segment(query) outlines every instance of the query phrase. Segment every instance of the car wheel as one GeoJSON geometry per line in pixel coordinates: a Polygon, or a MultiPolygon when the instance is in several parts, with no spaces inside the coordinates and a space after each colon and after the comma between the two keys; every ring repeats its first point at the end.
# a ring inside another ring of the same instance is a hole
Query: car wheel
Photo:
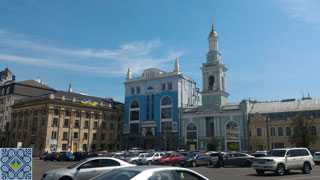
{"type": "Polygon", "coordinates": [[[290,170],[285,170],[285,174],[287,175],[290,174],[290,170]]]}
{"type": "Polygon", "coordinates": [[[165,165],[168,165],[168,162],[166,160],[165,165]]]}
{"type": "Polygon", "coordinates": [[[305,162],[303,166],[302,172],[305,174],[309,174],[311,170],[310,164],[306,162],[305,162]]]}
{"type": "Polygon", "coordinates": [[[257,174],[260,175],[264,175],[264,172],[266,171],[262,170],[256,169],[257,174]]]}
{"type": "Polygon", "coordinates": [[[284,175],[285,171],[285,168],[283,164],[279,164],[277,167],[276,174],[280,176],[284,175]]]}
{"type": "Polygon", "coordinates": [[[246,161],[244,165],[246,167],[251,167],[252,163],[251,161],[246,161]]]}
{"type": "Polygon", "coordinates": [[[152,165],[152,161],[148,161],[148,165],[152,165]]]}
{"type": "Polygon", "coordinates": [[[137,161],[133,161],[132,164],[137,165],[137,161]]]}
{"type": "Polygon", "coordinates": [[[72,178],[68,177],[63,177],[58,180],[72,180],[72,178]]]}
{"type": "Polygon", "coordinates": [[[192,164],[193,167],[196,167],[197,165],[196,161],[193,161],[192,164]]]}

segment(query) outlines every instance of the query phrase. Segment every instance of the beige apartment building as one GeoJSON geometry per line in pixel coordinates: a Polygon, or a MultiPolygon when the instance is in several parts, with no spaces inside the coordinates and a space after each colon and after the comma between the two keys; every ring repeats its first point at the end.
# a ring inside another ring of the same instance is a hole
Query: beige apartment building
{"type": "Polygon", "coordinates": [[[292,126],[292,119],[300,113],[304,113],[308,119],[313,119],[314,124],[311,126],[310,133],[318,137],[317,141],[310,145],[309,149],[313,151],[320,150],[320,99],[303,98],[302,100],[291,100],[279,102],[275,102],[253,103],[251,111],[249,115],[249,124],[248,126],[250,138],[250,149],[254,151],[255,150],[267,150],[277,148],[297,147],[299,142],[293,144],[290,140],[290,136],[294,134],[294,126],[292,126]]]}
{"type": "Polygon", "coordinates": [[[124,110],[123,104],[107,98],[98,98],[70,92],[60,91],[43,96],[21,100],[17,100],[12,107],[12,122],[10,126],[10,139],[9,143],[11,147],[29,147],[33,148],[34,157],[46,152],[52,152],[69,151],[71,152],[105,150],[109,149],[116,150],[122,149],[122,138],[124,110]]]}

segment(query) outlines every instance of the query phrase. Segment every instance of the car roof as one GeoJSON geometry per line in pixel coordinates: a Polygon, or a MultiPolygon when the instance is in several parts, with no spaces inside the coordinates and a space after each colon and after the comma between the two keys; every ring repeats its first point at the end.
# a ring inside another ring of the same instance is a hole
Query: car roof
{"type": "Polygon", "coordinates": [[[152,170],[187,170],[185,169],[189,170],[190,169],[179,167],[166,166],[150,165],[145,165],[141,166],[133,166],[120,168],[123,169],[135,171],[139,171],[152,170]]]}

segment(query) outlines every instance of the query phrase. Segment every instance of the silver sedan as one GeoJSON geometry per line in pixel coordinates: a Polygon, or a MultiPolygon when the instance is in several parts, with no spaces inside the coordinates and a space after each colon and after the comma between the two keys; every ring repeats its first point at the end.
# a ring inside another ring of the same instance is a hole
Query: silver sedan
{"type": "Polygon", "coordinates": [[[90,180],[181,180],[185,179],[200,180],[209,180],[209,179],[202,175],[192,170],[185,168],[178,167],[158,166],[138,166],[134,167],[128,167],[116,169],[112,171],[102,174],[90,180]]]}
{"type": "Polygon", "coordinates": [[[78,162],[66,168],[58,169],[45,172],[42,177],[42,180],[86,180],[94,177],[98,175],[112,170],[118,168],[130,166],[135,166],[133,165],[121,160],[113,158],[101,157],[95,157],[93,158],[88,158],[78,162]]]}

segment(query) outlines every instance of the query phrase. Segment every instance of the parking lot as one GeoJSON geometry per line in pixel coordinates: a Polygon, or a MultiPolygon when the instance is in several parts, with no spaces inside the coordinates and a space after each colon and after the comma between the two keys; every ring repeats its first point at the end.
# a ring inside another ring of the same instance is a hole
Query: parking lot
{"type": "MultiPolygon", "coordinates": [[[[255,180],[259,179],[264,180],[272,180],[276,179],[289,180],[319,180],[320,178],[320,166],[318,165],[312,170],[310,174],[302,174],[301,171],[292,171],[291,175],[280,176],[282,177],[277,176],[272,173],[267,173],[263,176],[257,176],[253,168],[241,168],[237,167],[233,168],[234,167],[216,168],[203,166],[194,168],[190,167],[192,169],[212,180],[255,180]]],[[[67,162],[47,161],[43,161],[36,158],[33,161],[33,180],[40,180],[42,175],[46,171],[66,167],[76,162],[67,162]]]]}

